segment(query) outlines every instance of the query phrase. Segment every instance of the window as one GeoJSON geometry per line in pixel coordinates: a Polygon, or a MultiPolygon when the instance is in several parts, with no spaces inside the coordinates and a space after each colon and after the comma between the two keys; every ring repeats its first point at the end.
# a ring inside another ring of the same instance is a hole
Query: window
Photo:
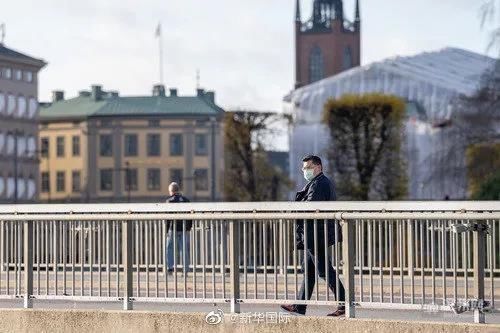
{"type": "Polygon", "coordinates": [[[204,156],[208,154],[207,143],[207,135],[205,134],[196,134],[195,137],[195,154],[198,156],[204,156]]]}
{"type": "Polygon", "coordinates": [[[65,172],[63,171],[58,171],[56,174],[56,188],[57,192],[64,192],[65,190],[65,172]]]}
{"type": "Polygon", "coordinates": [[[170,155],[173,156],[182,156],[183,154],[183,139],[182,134],[171,134],[170,137],[170,155]]]}
{"type": "Polygon", "coordinates": [[[16,106],[16,99],[14,95],[10,94],[8,96],[8,106],[7,110],[8,110],[7,114],[10,115],[12,115],[14,113],[16,106]]]}
{"type": "Polygon", "coordinates": [[[6,98],[4,93],[0,92],[0,114],[4,113],[6,105],[6,98]]]}
{"type": "Polygon", "coordinates": [[[349,69],[353,67],[352,55],[351,48],[348,46],[344,48],[343,61],[343,69],[345,70],[349,69]]]}
{"type": "Polygon", "coordinates": [[[112,169],[101,169],[100,172],[100,187],[101,191],[112,191],[113,187],[113,181],[112,177],[113,171],[112,169]]]}
{"type": "Polygon", "coordinates": [[[29,117],[33,119],[36,113],[38,108],[38,104],[35,98],[31,97],[29,100],[29,117]]]}
{"type": "Polygon", "coordinates": [[[138,190],[138,184],[137,169],[127,169],[125,173],[125,190],[128,191],[134,191],[138,190]]]}
{"type": "Polygon", "coordinates": [[[17,68],[14,72],[15,80],[19,80],[18,81],[22,80],[22,71],[18,69],[17,68]]]}
{"type": "Polygon", "coordinates": [[[33,82],[33,73],[30,71],[25,71],[24,74],[24,80],[27,82],[33,82]]]}
{"type": "Polygon", "coordinates": [[[206,169],[196,169],[194,174],[195,176],[195,190],[198,191],[207,191],[208,189],[208,170],[206,169]]]}
{"type": "Polygon", "coordinates": [[[18,115],[19,117],[23,117],[25,114],[27,110],[27,105],[26,98],[23,96],[18,96],[17,104],[18,110],[18,115]]]}
{"type": "Polygon", "coordinates": [[[311,51],[310,55],[309,64],[309,83],[312,83],[320,80],[323,79],[324,75],[324,66],[323,57],[321,49],[317,46],[315,46],[311,51]]]}
{"type": "Polygon", "coordinates": [[[150,120],[148,121],[149,127],[160,127],[160,120],[150,120]]]}
{"type": "Polygon", "coordinates": [[[181,169],[170,169],[170,181],[172,182],[176,182],[182,189],[183,177],[183,170],[181,169]]]}
{"type": "Polygon", "coordinates": [[[138,154],[138,139],[136,134],[126,134],[124,138],[125,142],[124,143],[124,152],[125,156],[137,156],[138,154]]]}
{"type": "Polygon", "coordinates": [[[80,156],[80,137],[78,136],[73,136],[72,139],[72,152],[73,156],[80,156]]]}
{"type": "Polygon", "coordinates": [[[148,190],[153,191],[157,191],[161,189],[161,176],[160,169],[148,169],[147,172],[147,178],[148,190]]]}
{"type": "Polygon", "coordinates": [[[56,140],[57,140],[57,146],[56,151],[57,149],[57,157],[64,157],[65,153],[65,138],[61,136],[58,136],[56,140]]]}
{"type": "Polygon", "coordinates": [[[148,156],[160,156],[160,149],[161,151],[160,142],[160,134],[148,134],[147,137],[147,146],[148,156]]]}
{"type": "Polygon", "coordinates": [[[41,175],[41,192],[45,193],[50,192],[50,177],[48,172],[42,172],[41,175]]]}
{"type": "Polygon", "coordinates": [[[100,135],[100,156],[107,157],[113,156],[112,155],[113,151],[112,142],[112,135],[108,134],[102,134],[104,135],[100,135]]]}
{"type": "Polygon", "coordinates": [[[41,156],[47,158],[49,155],[49,138],[47,137],[42,137],[41,140],[41,156]]]}
{"type": "Polygon", "coordinates": [[[72,191],[73,193],[77,193],[81,191],[81,175],[80,171],[72,171],[72,191]]]}
{"type": "Polygon", "coordinates": [[[11,68],[5,68],[4,71],[4,75],[6,79],[11,79],[12,77],[12,72],[11,68]]]}

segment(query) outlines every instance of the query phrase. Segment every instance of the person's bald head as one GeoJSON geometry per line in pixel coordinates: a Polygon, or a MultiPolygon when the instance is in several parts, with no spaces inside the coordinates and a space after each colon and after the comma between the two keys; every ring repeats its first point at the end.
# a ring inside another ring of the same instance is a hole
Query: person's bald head
{"type": "Polygon", "coordinates": [[[171,196],[179,193],[180,191],[180,187],[177,182],[172,182],[169,186],[169,192],[171,196]]]}

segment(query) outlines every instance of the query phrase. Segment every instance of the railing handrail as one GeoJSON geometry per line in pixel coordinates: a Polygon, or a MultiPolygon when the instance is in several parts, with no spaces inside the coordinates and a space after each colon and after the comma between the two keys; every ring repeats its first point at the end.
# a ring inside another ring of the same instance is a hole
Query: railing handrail
{"type": "Polygon", "coordinates": [[[82,213],[76,214],[72,213],[60,214],[25,214],[21,213],[13,214],[0,214],[0,221],[6,220],[13,221],[141,221],[164,220],[220,220],[229,221],[234,220],[238,221],[253,220],[258,221],[286,219],[293,220],[297,219],[312,220],[334,219],[336,220],[375,219],[398,220],[406,219],[411,220],[479,220],[500,219],[500,212],[482,212],[478,213],[472,212],[380,212],[360,212],[356,213],[348,212],[331,212],[331,213],[312,211],[314,212],[268,212],[264,213],[258,212],[252,213],[240,212],[236,213],[232,212],[224,213],[154,213],[113,213],[109,214],[103,213],[82,213]]]}
{"type": "Polygon", "coordinates": [[[237,202],[193,203],[178,203],[174,205],[166,203],[133,203],[79,204],[56,204],[0,205],[0,214],[77,214],[81,213],[90,214],[104,213],[108,214],[115,213],[175,213],[200,213],[213,212],[217,213],[232,212],[236,213],[271,212],[291,212],[295,211],[306,212],[414,212],[500,212],[500,201],[377,201],[331,201],[329,202],[237,202]]]}

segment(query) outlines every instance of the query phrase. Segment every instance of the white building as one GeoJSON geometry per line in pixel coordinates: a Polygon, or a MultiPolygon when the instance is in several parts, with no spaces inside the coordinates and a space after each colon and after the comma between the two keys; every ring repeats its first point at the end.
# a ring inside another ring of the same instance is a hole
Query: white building
{"type": "Polygon", "coordinates": [[[408,122],[406,126],[406,145],[408,157],[409,199],[443,199],[446,195],[453,199],[463,199],[466,195],[466,182],[463,151],[457,151],[454,145],[454,140],[451,136],[453,124],[449,122],[454,109],[453,104],[457,97],[461,95],[471,96],[477,91],[482,74],[494,64],[495,60],[486,56],[455,48],[446,48],[439,51],[422,53],[414,56],[393,58],[352,69],[293,91],[284,98],[284,112],[292,114],[295,120],[290,131],[290,177],[299,185],[304,183],[300,169],[302,156],[313,153],[326,159],[325,149],[328,147],[329,137],[328,129],[321,122],[324,104],[330,98],[339,98],[345,94],[383,93],[399,96],[408,102],[408,122]]]}

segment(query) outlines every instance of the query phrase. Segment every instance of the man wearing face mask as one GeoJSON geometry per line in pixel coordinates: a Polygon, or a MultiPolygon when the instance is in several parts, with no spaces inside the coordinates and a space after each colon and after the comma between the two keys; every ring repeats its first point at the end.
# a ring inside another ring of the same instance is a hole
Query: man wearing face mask
{"type": "MultiPolygon", "coordinates": [[[[316,274],[325,279],[326,277],[325,271],[328,270],[328,285],[336,296],[337,282],[336,274],[333,268],[330,257],[325,258],[325,248],[333,245],[336,241],[341,242],[342,236],[340,228],[336,222],[332,220],[316,220],[316,228],[317,244],[314,243],[314,220],[299,220],[296,224],[296,238],[297,249],[304,250],[304,255],[302,263],[307,277],[303,282],[298,296],[298,300],[310,300],[315,284],[316,274]],[[325,222],[327,232],[325,244],[325,222]],[[317,260],[317,268],[315,266],[317,260]]],[[[308,182],[304,188],[296,194],[295,201],[332,201],[336,200],[336,195],[334,185],[323,173],[321,160],[318,156],[310,155],[302,160],[303,164],[302,169],[305,178],[308,182]]],[[[299,305],[282,305],[281,308],[286,311],[294,314],[305,315],[307,306],[303,304],[299,305]]],[[[345,301],[345,289],[339,279],[338,293],[338,301],[341,302],[345,301]]],[[[346,307],[342,305],[335,311],[327,316],[344,316],[346,307]]]]}

